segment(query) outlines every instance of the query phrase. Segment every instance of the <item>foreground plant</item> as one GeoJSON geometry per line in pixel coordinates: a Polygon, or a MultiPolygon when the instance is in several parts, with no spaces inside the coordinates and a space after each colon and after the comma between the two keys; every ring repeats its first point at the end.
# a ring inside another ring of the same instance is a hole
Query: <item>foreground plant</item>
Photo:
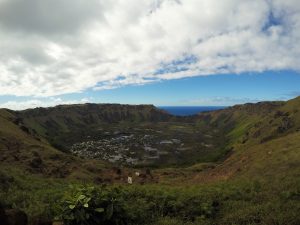
{"type": "Polygon", "coordinates": [[[104,187],[96,188],[92,186],[70,186],[70,190],[66,192],[60,204],[59,211],[59,216],[56,218],[63,221],[65,225],[84,225],[105,224],[120,225],[124,224],[123,220],[124,216],[124,211],[120,200],[118,200],[119,193],[119,189],[111,189],[109,190],[104,187]]]}

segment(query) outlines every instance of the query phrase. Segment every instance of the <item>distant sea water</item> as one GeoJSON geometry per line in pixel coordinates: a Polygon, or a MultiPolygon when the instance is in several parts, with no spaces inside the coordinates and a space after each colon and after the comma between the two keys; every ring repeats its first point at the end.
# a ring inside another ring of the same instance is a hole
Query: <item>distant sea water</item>
{"type": "Polygon", "coordinates": [[[178,116],[188,116],[197,114],[201,112],[209,111],[213,111],[226,108],[225,106],[160,106],[157,108],[164,110],[173,115],[178,116]]]}

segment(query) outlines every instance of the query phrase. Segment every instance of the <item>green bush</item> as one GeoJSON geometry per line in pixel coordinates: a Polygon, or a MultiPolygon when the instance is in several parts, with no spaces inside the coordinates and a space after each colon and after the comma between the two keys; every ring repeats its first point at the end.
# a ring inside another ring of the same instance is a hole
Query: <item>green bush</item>
{"type": "Polygon", "coordinates": [[[58,219],[63,220],[66,225],[77,225],[81,224],[85,225],[102,224],[139,224],[154,223],[161,218],[176,218],[180,221],[186,222],[199,220],[204,221],[207,219],[213,218],[219,205],[203,194],[192,191],[183,191],[177,192],[178,190],[149,187],[142,188],[142,187],[99,187],[97,188],[89,186],[73,186],[66,193],[61,201],[58,219]]]}
{"type": "Polygon", "coordinates": [[[120,195],[120,191],[116,188],[108,190],[108,189],[104,187],[96,188],[92,186],[70,186],[70,190],[66,192],[61,202],[60,207],[59,214],[57,218],[63,221],[65,225],[83,225],[104,224],[108,224],[117,225],[124,224],[125,215],[120,195]]]}

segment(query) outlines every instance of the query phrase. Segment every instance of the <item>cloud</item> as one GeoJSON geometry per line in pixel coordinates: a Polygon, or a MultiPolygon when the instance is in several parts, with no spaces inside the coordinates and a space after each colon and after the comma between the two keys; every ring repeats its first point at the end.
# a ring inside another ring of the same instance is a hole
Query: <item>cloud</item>
{"type": "Polygon", "coordinates": [[[0,95],[31,96],[55,96],[70,93],[81,92],[87,89],[97,90],[115,88],[127,85],[139,85],[169,79],[206,75],[251,72],[259,72],[269,70],[300,70],[300,5],[298,0],[181,0],[91,0],[87,1],[81,0],[0,0],[0,95]]]}
{"type": "Polygon", "coordinates": [[[92,100],[88,98],[84,98],[79,100],[64,100],[60,98],[45,98],[41,99],[34,99],[19,101],[10,101],[3,103],[0,104],[0,108],[6,108],[14,110],[22,110],[30,108],[43,107],[53,107],[58,105],[71,104],[80,104],[87,103],[91,101],[92,100]]]}
{"type": "Polygon", "coordinates": [[[254,103],[262,101],[264,101],[264,99],[255,98],[239,97],[218,96],[217,96],[213,96],[215,97],[211,97],[192,99],[183,101],[184,104],[187,105],[195,105],[214,106],[228,106],[232,105],[250,103],[254,103]]]}
{"type": "Polygon", "coordinates": [[[90,0],[89,1],[79,0],[72,1],[68,0],[48,0],[44,1],[36,0],[28,0],[30,1],[22,0],[2,0],[0,11],[0,20],[2,25],[9,29],[20,31],[27,33],[54,34],[69,33],[75,31],[94,19],[101,19],[101,5],[99,0],[90,0]]]}

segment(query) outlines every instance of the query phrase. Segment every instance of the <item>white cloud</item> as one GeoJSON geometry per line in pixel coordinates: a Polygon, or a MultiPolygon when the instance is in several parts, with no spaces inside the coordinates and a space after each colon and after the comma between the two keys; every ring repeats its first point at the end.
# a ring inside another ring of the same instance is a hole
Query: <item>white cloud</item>
{"type": "Polygon", "coordinates": [[[22,110],[30,108],[43,107],[53,107],[58,105],[71,104],[80,104],[87,103],[91,101],[92,100],[88,98],[84,98],[79,100],[64,100],[60,98],[54,98],[50,97],[52,98],[37,99],[33,99],[22,101],[10,101],[3,103],[0,104],[0,108],[6,108],[14,110],[22,110]]]}
{"type": "MultiPolygon", "coordinates": [[[[264,101],[263,99],[253,98],[238,97],[218,96],[214,96],[216,97],[201,98],[186,100],[181,103],[185,103],[184,104],[189,106],[191,105],[194,105],[199,106],[197,105],[212,106],[228,106],[232,105],[250,103],[254,103],[262,101],[264,101]]],[[[280,99],[275,99],[278,100],[280,99]]]]}
{"type": "Polygon", "coordinates": [[[115,88],[126,85],[147,83],[165,79],[173,79],[191,76],[247,72],[252,71],[279,70],[300,70],[300,7],[299,0],[158,0],[87,0],[30,0],[0,0],[0,95],[33,96],[52,96],[83,91],[88,88],[99,89],[115,88]]]}

